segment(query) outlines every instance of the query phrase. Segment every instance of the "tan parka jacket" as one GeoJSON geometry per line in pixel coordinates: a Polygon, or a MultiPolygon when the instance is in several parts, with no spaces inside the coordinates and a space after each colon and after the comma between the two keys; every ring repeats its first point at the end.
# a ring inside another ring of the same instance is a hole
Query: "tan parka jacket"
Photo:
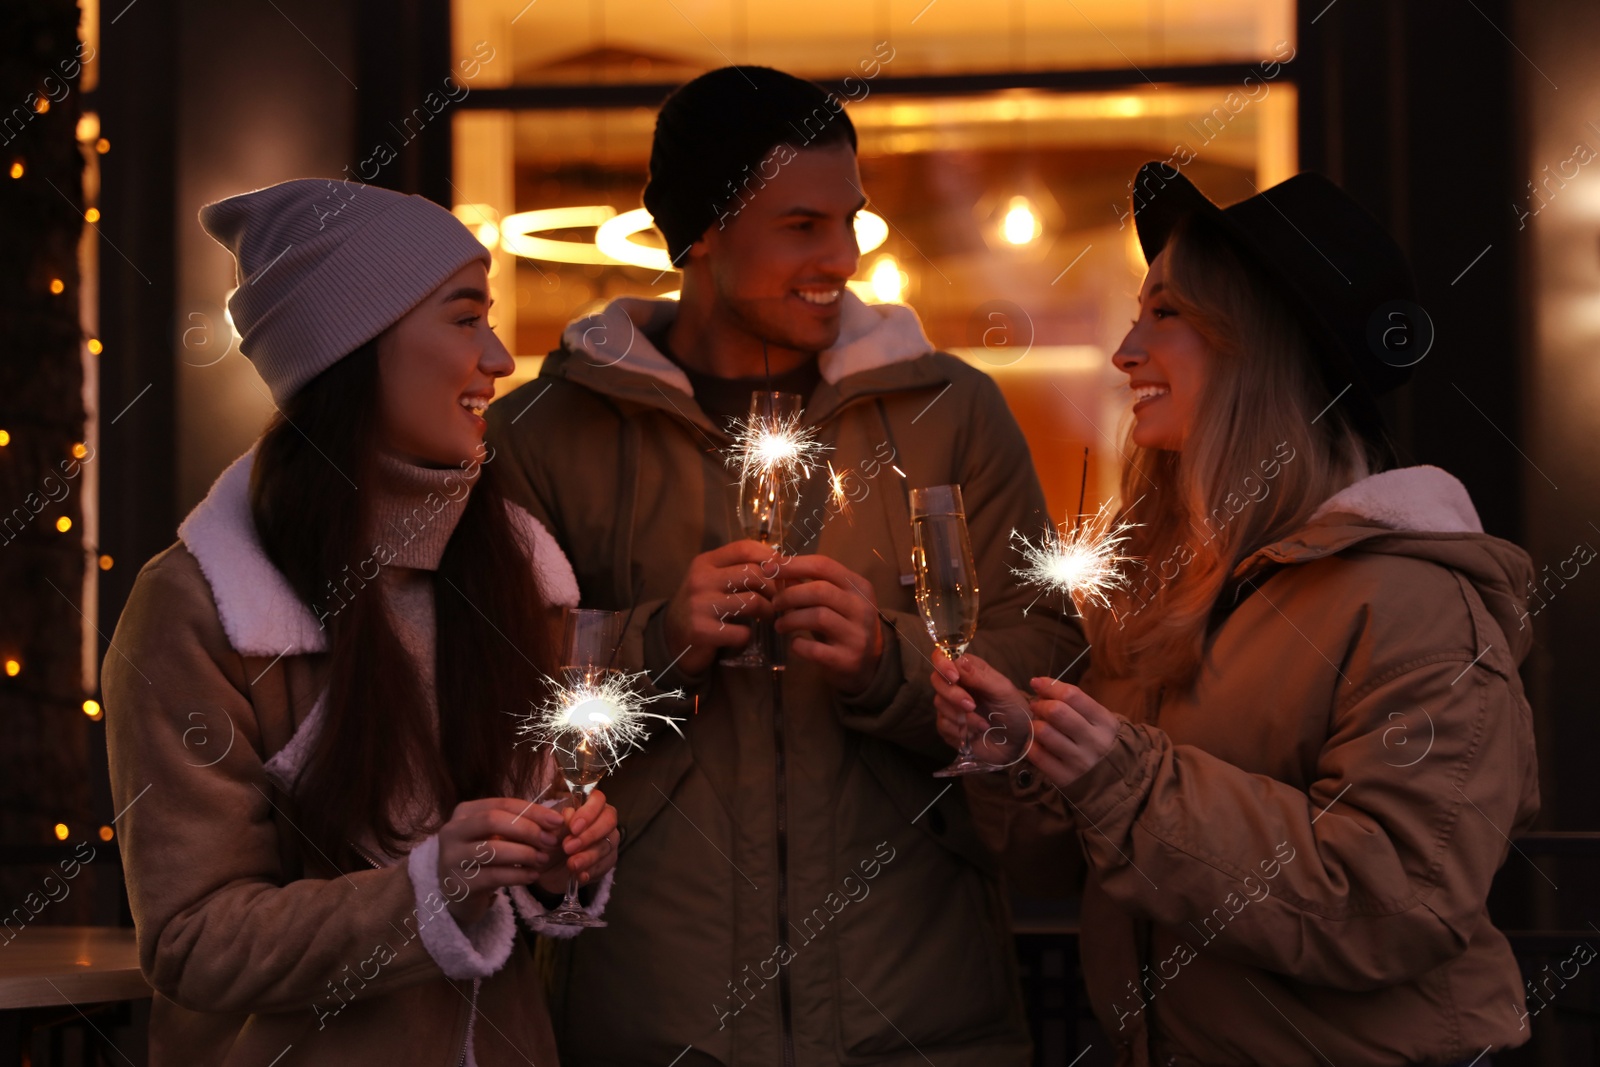
{"type": "Polygon", "coordinates": [[[682,705],[684,740],[661,728],[603,784],[626,830],[605,929],[584,934],[561,965],[553,1009],[564,1060],[579,1065],[659,1063],[818,1067],[848,1064],[1022,1065],[1030,1061],[1005,903],[994,860],[975,834],[961,790],[930,775],[953,756],[935,732],[929,681],[931,644],[913,601],[907,487],[961,483],[980,581],[980,620],[973,649],[1005,666],[1072,661],[1084,649],[1081,635],[1016,585],[1008,535],[1049,521],[1026,443],[993,381],[954,357],[934,352],[909,308],[864,305],[846,293],[841,340],[818,358],[822,379],[804,414],[847,479],[848,512],[828,504],[826,476],[810,478],[790,536],[790,550],[826,554],[869,580],[892,629],[877,680],[857,701],[841,701],[812,666],[791,656],[778,692],[766,671],[713,666],[704,678],[683,678],[670,668],[659,614],[695,555],[741,537],[735,515],[737,475],[724,464],[725,432],[698,408],[685,375],[650,343],[676,314],[673,302],[624,299],[570,326],[539,377],[490,408],[490,440],[525,476],[523,503],[553,532],[574,565],[586,607],[637,606],[622,657],[651,671],[661,688],[683,686],[697,702],[682,705]]]}
{"type": "Polygon", "coordinates": [[[1516,669],[1532,643],[1525,602],[1533,567],[1521,548],[1485,534],[1463,486],[1438,468],[1415,466],[1367,477],[1328,500],[1304,529],[1253,554],[1239,566],[1240,597],[1210,638],[1206,663],[1192,691],[1141,704],[1128,680],[1084,675],[1084,692],[1126,719],[1107,758],[1063,792],[1023,769],[966,783],[988,839],[1030,891],[1072,892],[1083,875],[1082,962],[1093,1007],[1126,1064],[1383,1067],[1468,1061],[1486,1049],[1521,1045],[1529,1036],[1522,982],[1507,940],[1491,923],[1485,905],[1492,877],[1539,809],[1533,721],[1516,669]]]}
{"type": "MultiPolygon", "coordinates": [[[[484,918],[464,931],[451,919],[437,873],[437,839],[430,836],[399,864],[341,871],[300,833],[292,789],[294,766],[317,723],[327,666],[326,634],[261,548],[249,510],[248,483],[254,449],[230,467],[180,527],[180,540],[142,568],[111,641],[103,676],[111,777],[122,857],[143,972],[154,991],[148,1060],[155,1067],[262,1067],[266,1065],[481,1067],[555,1063],[554,1040],[532,952],[518,935],[513,911],[535,928],[544,909],[522,889],[502,894],[484,918]]],[[[556,545],[532,518],[514,507],[513,517],[550,603],[576,603],[576,587],[556,545]]]]}

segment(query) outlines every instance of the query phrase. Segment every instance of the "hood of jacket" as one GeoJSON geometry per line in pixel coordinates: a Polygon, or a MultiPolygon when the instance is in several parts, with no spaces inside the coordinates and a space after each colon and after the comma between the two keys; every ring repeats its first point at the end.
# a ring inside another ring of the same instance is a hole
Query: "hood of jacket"
{"type": "Polygon", "coordinates": [[[1515,660],[1519,663],[1531,648],[1532,630],[1519,622],[1527,612],[1527,593],[1535,573],[1529,555],[1515,544],[1484,533],[1478,514],[1463,483],[1436,466],[1421,465],[1380,472],[1357,481],[1324,502],[1301,530],[1255,552],[1240,563],[1233,574],[1241,578],[1270,563],[1293,564],[1351,550],[1421,559],[1447,567],[1470,580],[1507,639],[1515,660]]]}
{"type": "MultiPolygon", "coordinates": [[[[566,377],[606,395],[651,406],[675,408],[679,414],[707,427],[712,425],[695,404],[684,407],[663,389],[693,398],[692,386],[684,372],[649,339],[664,332],[678,315],[678,301],[625,297],[613,300],[597,313],[574,320],[564,329],[561,348],[551,354],[542,373],[566,377]]],[[[912,308],[895,304],[867,304],[846,288],[841,294],[841,329],[836,344],[818,354],[818,368],[823,381],[807,410],[805,421],[811,424],[828,416],[843,400],[867,392],[890,391],[921,386],[937,380],[925,364],[915,362],[936,350],[912,308]]]]}
{"type": "MultiPolygon", "coordinates": [[[[269,559],[259,536],[250,507],[249,484],[257,449],[254,445],[225,469],[202,500],[181,523],[177,532],[181,541],[197,561],[213,595],[222,625],[232,647],[242,655],[275,657],[328,651],[328,634],[282,572],[269,559]]],[[[514,526],[537,573],[541,588],[549,603],[576,607],[579,590],[570,565],[549,531],[522,507],[508,504],[514,526]]]]}

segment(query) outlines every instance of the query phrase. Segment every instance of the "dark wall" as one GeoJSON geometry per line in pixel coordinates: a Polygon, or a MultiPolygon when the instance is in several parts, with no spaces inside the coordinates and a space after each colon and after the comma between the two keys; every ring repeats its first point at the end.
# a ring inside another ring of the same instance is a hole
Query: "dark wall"
{"type": "Polygon", "coordinates": [[[1522,51],[1514,54],[1526,133],[1513,160],[1514,185],[1500,211],[1513,223],[1510,235],[1526,276],[1522,287],[1525,419],[1522,437],[1528,547],[1538,576],[1529,619],[1536,639],[1535,693],[1547,717],[1545,801],[1561,828],[1600,830],[1600,794],[1592,761],[1600,746],[1600,705],[1593,670],[1600,644],[1600,542],[1600,384],[1600,62],[1600,6],[1589,0],[1522,0],[1508,32],[1522,51]]]}
{"type": "Polygon", "coordinates": [[[1518,126],[1511,49],[1490,20],[1506,23],[1508,3],[1486,0],[1475,7],[1442,0],[1345,0],[1300,6],[1301,166],[1333,178],[1385,223],[1412,259],[1420,301],[1437,329],[1433,350],[1414,368],[1412,383],[1387,406],[1406,462],[1438,464],[1463,479],[1489,532],[1516,541],[1524,534],[1521,488],[1529,469],[1510,442],[1521,440],[1521,389],[1516,295],[1520,276],[1512,237],[1516,226],[1506,209],[1516,180],[1518,126]]]}

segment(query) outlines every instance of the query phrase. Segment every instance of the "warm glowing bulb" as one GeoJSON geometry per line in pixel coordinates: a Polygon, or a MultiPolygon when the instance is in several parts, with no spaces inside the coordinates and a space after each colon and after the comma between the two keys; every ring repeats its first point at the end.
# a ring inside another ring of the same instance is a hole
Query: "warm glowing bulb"
{"type": "Polygon", "coordinates": [[[876,260],[870,272],[869,279],[872,292],[876,300],[881,303],[900,303],[904,294],[906,276],[900,269],[896,258],[890,254],[884,254],[876,260]]]}
{"type": "Polygon", "coordinates": [[[9,445],[11,437],[8,431],[0,430],[0,448],[9,445]]]}
{"type": "Polygon", "coordinates": [[[77,139],[81,142],[93,142],[99,137],[100,125],[97,113],[93,112],[84,112],[78,121],[76,132],[77,139]]]}
{"type": "Polygon", "coordinates": [[[44,114],[48,112],[50,105],[48,98],[44,97],[39,97],[35,104],[35,110],[36,114],[44,114]]]}
{"type": "Polygon", "coordinates": [[[1032,204],[1026,197],[1018,195],[1011,198],[1002,226],[1002,235],[1007,242],[1020,246],[1030,243],[1038,237],[1042,230],[1032,204]]]}
{"type": "Polygon", "coordinates": [[[69,829],[67,825],[63,823],[57,823],[54,827],[54,834],[58,840],[66,840],[69,835],[69,829]]]}
{"type": "Polygon", "coordinates": [[[48,288],[52,294],[60,294],[65,290],[64,282],[60,279],[52,279],[48,288]]]}
{"type": "Polygon", "coordinates": [[[72,526],[72,521],[70,517],[66,516],[61,516],[56,521],[55,525],[57,530],[64,533],[69,531],[72,526]]]}
{"type": "Polygon", "coordinates": [[[10,175],[13,179],[20,179],[24,173],[24,165],[19,161],[12,163],[9,171],[10,175]]]}
{"type": "Polygon", "coordinates": [[[98,832],[100,839],[107,842],[111,841],[114,835],[113,827],[106,825],[102,825],[98,832]]]}
{"type": "Polygon", "coordinates": [[[103,351],[103,347],[100,341],[96,338],[91,338],[87,344],[88,351],[92,354],[97,355],[103,351]]]}
{"type": "Polygon", "coordinates": [[[82,459],[87,455],[88,450],[85,444],[80,442],[74,444],[71,449],[71,453],[74,458],[82,459]]]}
{"type": "Polygon", "coordinates": [[[109,152],[110,148],[110,143],[108,139],[102,137],[98,139],[95,146],[98,153],[105,154],[109,152]]]}
{"type": "Polygon", "coordinates": [[[96,700],[90,699],[86,699],[83,703],[82,708],[83,712],[91,719],[97,719],[101,716],[102,710],[100,705],[96,700]]]}
{"type": "Polygon", "coordinates": [[[22,666],[19,660],[12,658],[6,658],[4,665],[5,673],[9,676],[13,677],[20,673],[22,666]]]}
{"type": "Polygon", "coordinates": [[[113,558],[109,555],[100,555],[98,561],[99,568],[104,571],[109,571],[113,565],[113,558]]]}
{"type": "Polygon", "coordinates": [[[101,217],[101,214],[97,207],[89,207],[85,213],[85,218],[88,223],[97,223],[101,217]]]}

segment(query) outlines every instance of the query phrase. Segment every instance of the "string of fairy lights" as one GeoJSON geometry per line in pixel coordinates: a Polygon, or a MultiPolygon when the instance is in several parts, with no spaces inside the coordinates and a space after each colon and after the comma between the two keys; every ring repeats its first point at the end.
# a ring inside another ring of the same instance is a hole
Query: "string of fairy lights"
{"type": "MultiPolygon", "coordinates": [[[[75,136],[81,150],[101,157],[110,151],[110,141],[102,135],[97,112],[85,112],[78,119],[75,136]]],[[[50,508],[41,506],[33,520],[46,522],[59,534],[70,535],[76,527],[71,515],[64,513],[49,517],[50,508]]],[[[0,669],[8,679],[24,675],[26,667],[20,652],[9,648],[0,653],[0,669]]],[[[6,166],[6,173],[11,181],[25,182],[33,179],[27,156],[18,154],[6,166]]],[[[0,426],[0,463],[24,442],[11,427],[0,426]]],[[[101,722],[104,715],[101,703],[91,696],[81,700],[80,710],[90,721],[101,722]]],[[[101,572],[112,570],[114,558],[85,543],[84,548],[101,572]]],[[[69,290],[63,277],[51,275],[43,285],[51,297],[66,297],[69,290]]],[[[68,450],[70,461],[80,463],[90,460],[92,450],[85,441],[75,441],[68,450]]],[[[87,226],[97,225],[102,219],[101,209],[89,203],[81,214],[87,226]]],[[[88,336],[82,344],[89,356],[99,357],[105,347],[98,337],[88,336]]],[[[65,842],[73,832],[66,822],[56,822],[50,827],[51,837],[65,842]]],[[[50,100],[42,93],[33,105],[36,116],[50,111],[50,100]]],[[[110,824],[102,824],[96,832],[100,840],[110,842],[116,833],[110,824]]],[[[24,510],[31,512],[33,508],[25,503],[24,510]]]]}

